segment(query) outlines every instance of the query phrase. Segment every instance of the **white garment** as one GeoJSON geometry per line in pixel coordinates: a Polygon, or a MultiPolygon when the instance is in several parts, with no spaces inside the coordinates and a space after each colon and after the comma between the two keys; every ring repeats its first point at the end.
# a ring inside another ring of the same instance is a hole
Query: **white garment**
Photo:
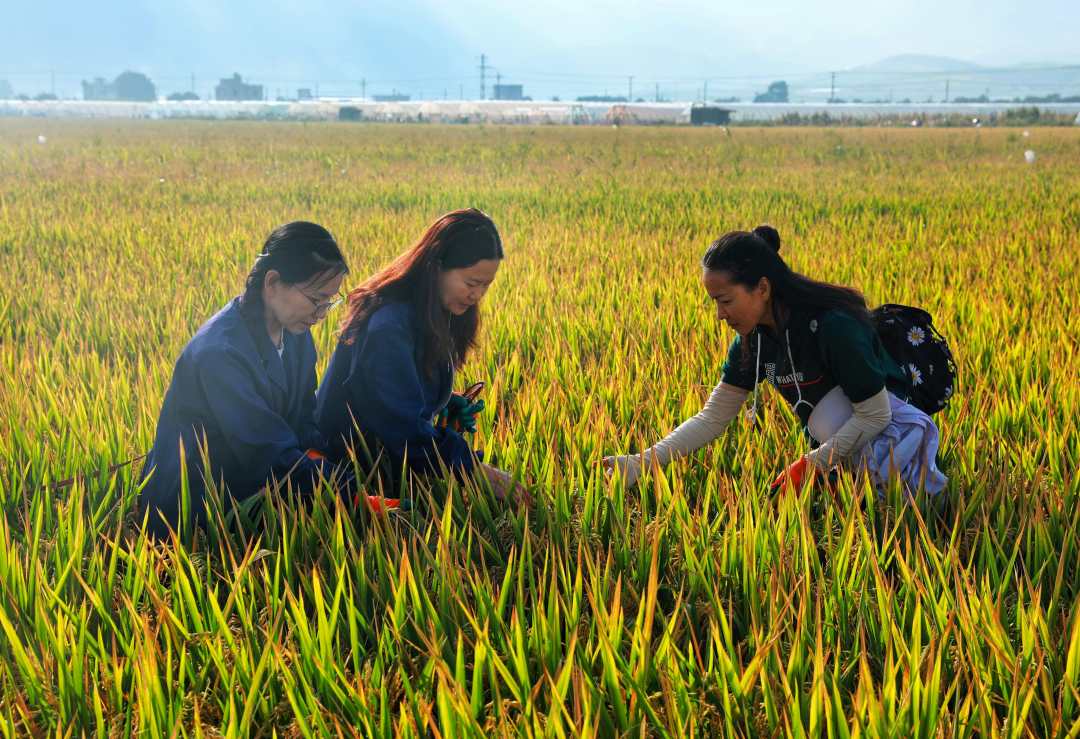
{"type": "Polygon", "coordinates": [[[946,486],[948,479],[936,466],[936,457],[939,445],[939,432],[932,419],[920,409],[890,394],[892,418],[887,428],[864,447],[856,462],[860,466],[865,465],[878,492],[883,490],[891,475],[898,475],[909,493],[922,489],[933,495],[940,493],[946,486]]]}
{"type": "Polygon", "coordinates": [[[853,405],[840,388],[836,386],[817,405],[808,420],[807,428],[811,436],[822,444],[806,456],[820,468],[828,469],[838,464],[857,469],[865,464],[876,488],[882,491],[891,474],[897,474],[910,492],[924,488],[928,493],[937,494],[946,486],[947,478],[936,466],[939,437],[937,427],[927,414],[884,390],[873,398],[853,405]],[[880,404],[883,398],[887,404],[883,409],[880,404]],[[867,407],[874,400],[874,408],[867,407]]]}

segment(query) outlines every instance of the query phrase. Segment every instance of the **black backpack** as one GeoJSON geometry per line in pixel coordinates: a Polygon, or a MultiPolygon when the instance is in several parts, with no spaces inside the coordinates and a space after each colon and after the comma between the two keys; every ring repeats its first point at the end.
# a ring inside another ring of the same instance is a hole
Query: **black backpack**
{"type": "Polygon", "coordinates": [[[934,327],[930,314],[922,309],[896,304],[885,304],[871,311],[872,320],[886,350],[897,362],[908,377],[912,391],[910,402],[929,415],[946,408],[954,393],[957,377],[957,368],[951,351],[946,340],[934,327]]]}

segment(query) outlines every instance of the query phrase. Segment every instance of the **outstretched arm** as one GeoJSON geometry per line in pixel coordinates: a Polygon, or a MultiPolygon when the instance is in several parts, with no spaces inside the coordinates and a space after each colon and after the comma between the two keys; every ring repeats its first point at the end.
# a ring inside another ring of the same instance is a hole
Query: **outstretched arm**
{"type": "Polygon", "coordinates": [[[747,390],[721,382],[713,390],[705,405],[699,413],[685,421],[660,441],[638,455],[624,455],[604,458],[604,466],[610,470],[619,468],[628,485],[636,484],[642,467],[655,464],[666,466],[672,459],[690,454],[716,439],[736,416],[748,395],[747,390]]]}

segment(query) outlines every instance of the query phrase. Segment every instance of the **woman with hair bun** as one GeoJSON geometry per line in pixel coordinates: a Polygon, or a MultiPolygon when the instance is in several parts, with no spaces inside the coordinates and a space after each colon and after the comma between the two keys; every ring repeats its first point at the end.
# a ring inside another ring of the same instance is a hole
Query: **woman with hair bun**
{"type": "Polygon", "coordinates": [[[154,444],[145,462],[138,509],[151,535],[163,536],[189,522],[205,525],[204,493],[208,484],[217,485],[227,501],[245,499],[274,480],[287,480],[303,495],[309,495],[330,468],[317,451],[327,445],[315,424],[316,350],[310,331],[341,299],[338,294],[348,268],[337,242],[323,226],[298,220],[279,227],[269,235],[247,278],[245,290],[205,323],[184,348],[175,366],[157,424],[154,444]],[[188,509],[181,511],[181,492],[184,476],[189,484],[188,509]],[[203,448],[210,463],[204,470],[203,448]]]}
{"type": "Polygon", "coordinates": [[[935,466],[939,432],[929,416],[909,403],[909,378],[887,352],[875,330],[863,295],[855,289],[817,281],[792,271],[780,256],[780,236],[774,228],[763,224],[751,232],[735,231],[724,234],[709,247],[702,260],[702,285],[716,308],[716,315],[737,333],[722,369],[721,379],[702,410],[641,454],[605,457],[603,466],[610,473],[618,468],[627,484],[635,484],[643,466],[665,465],[673,458],[690,454],[720,436],[753,392],[752,418],[756,421],[758,384],[768,380],[789,404],[816,447],[788,466],[773,483],[774,489],[784,486],[799,487],[805,479],[841,464],[867,468],[876,487],[881,490],[891,476],[898,475],[908,492],[922,488],[933,495],[945,488],[946,478],[935,466]]]}

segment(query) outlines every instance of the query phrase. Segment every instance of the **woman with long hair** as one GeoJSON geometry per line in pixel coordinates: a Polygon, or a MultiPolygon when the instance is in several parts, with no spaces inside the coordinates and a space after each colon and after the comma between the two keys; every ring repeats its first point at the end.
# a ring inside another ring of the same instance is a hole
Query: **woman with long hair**
{"type": "Polygon", "coordinates": [[[507,473],[479,461],[461,432],[434,421],[451,400],[455,375],[474,346],[480,322],[480,304],[497,273],[504,253],[501,238],[491,218],[477,209],[461,209],[443,215],[430,226],[415,245],[348,295],[348,308],[337,345],[318,391],[316,416],[322,433],[328,438],[329,459],[343,462],[353,450],[365,464],[378,466],[394,482],[403,469],[426,475],[436,474],[445,468],[461,478],[480,471],[498,496],[525,494],[507,473]]]}
{"type": "Polygon", "coordinates": [[[310,331],[340,299],[338,294],[348,268],[337,242],[323,226],[298,220],[279,227],[269,235],[247,278],[245,290],[199,328],[176,362],[157,425],[154,444],[145,461],[139,507],[151,535],[163,536],[191,519],[202,526],[207,521],[203,495],[210,484],[225,493],[226,502],[245,499],[274,481],[287,481],[302,494],[309,494],[330,469],[312,450],[323,449],[326,443],[315,424],[316,350],[310,331]],[[189,508],[181,510],[183,479],[187,481],[189,508]]]}
{"type": "Polygon", "coordinates": [[[731,231],[710,245],[702,260],[702,286],[715,306],[717,316],[736,332],[718,383],[702,410],[641,454],[606,457],[603,465],[610,472],[618,468],[629,485],[636,482],[643,466],[666,465],[672,458],[689,454],[718,437],[753,392],[752,417],[756,419],[758,384],[768,380],[787,401],[816,446],[787,467],[773,483],[773,489],[788,485],[798,487],[808,477],[840,465],[865,466],[879,491],[896,474],[910,492],[921,488],[934,495],[943,489],[947,480],[935,465],[939,431],[926,413],[908,403],[910,379],[885,349],[874,328],[863,295],[853,288],[820,282],[792,271],[780,256],[780,236],[771,226],[760,226],[751,232],[731,231]]]}

